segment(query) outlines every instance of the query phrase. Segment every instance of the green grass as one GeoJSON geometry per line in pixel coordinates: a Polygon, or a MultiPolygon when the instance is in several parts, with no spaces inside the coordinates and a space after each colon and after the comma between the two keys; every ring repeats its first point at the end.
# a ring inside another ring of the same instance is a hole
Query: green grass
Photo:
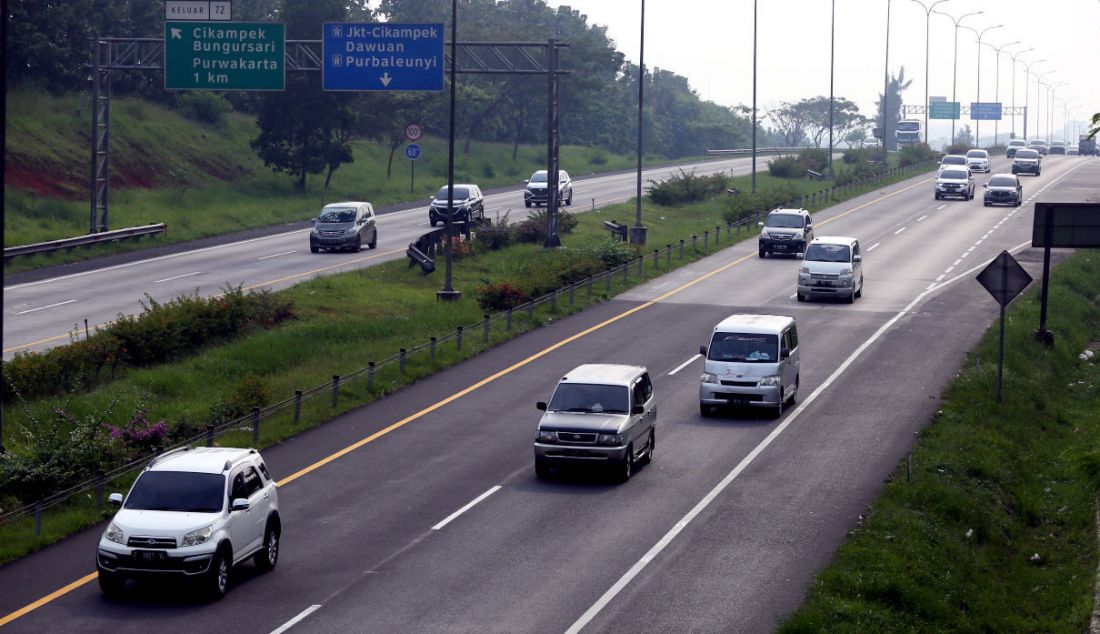
{"type": "MultiPolygon", "coordinates": [[[[80,418],[112,409],[112,423],[123,423],[138,406],[147,406],[150,420],[165,419],[175,427],[197,433],[210,418],[212,404],[229,399],[244,377],[256,377],[271,390],[275,402],[329,381],[334,373],[343,376],[398,353],[454,331],[455,326],[477,324],[484,314],[474,300],[474,288],[487,282],[543,273],[540,266],[558,254],[528,244],[456,261],[453,285],[463,293],[462,301],[450,303],[436,301],[443,270],[426,278],[400,260],[347,273],[310,280],[280,292],[293,300],[298,319],[227,344],[209,347],[184,360],[150,368],[122,372],[116,380],[70,398],[45,398],[29,402],[4,404],[4,443],[12,452],[23,449],[22,427],[33,427],[32,419],[48,420],[53,407],[63,404],[69,413],[80,418]]],[[[565,294],[558,298],[556,312],[541,306],[530,319],[525,311],[515,312],[513,329],[506,332],[504,321],[493,321],[489,344],[483,342],[481,328],[467,329],[460,352],[454,340],[440,343],[434,361],[424,352],[409,357],[404,377],[394,365],[380,369],[370,391],[364,378],[341,385],[338,407],[332,407],[327,392],[304,403],[301,419],[295,424],[288,409],[263,422],[259,447],[270,445],[371,401],[517,335],[603,300],[669,270],[669,260],[663,253],[655,270],[651,251],[672,243],[671,267],[675,268],[732,243],[725,235],[717,246],[712,229],[721,224],[728,199],[719,198],[684,207],[661,207],[648,202],[642,208],[650,236],[641,277],[633,266],[625,283],[622,274],[615,275],[609,292],[604,281],[575,290],[573,307],[565,294]],[[687,239],[682,260],[679,256],[679,240],[687,239]],[[712,231],[704,249],[703,232],[712,231]],[[700,236],[693,251],[691,235],[700,236]]],[[[47,517],[48,534],[35,538],[26,521],[0,526],[0,564],[19,557],[101,518],[93,507],[76,502],[59,515],[64,531],[56,528],[53,513],[47,517]]],[[[631,202],[606,208],[598,214],[582,214],[575,232],[562,236],[565,247],[581,248],[607,240],[603,219],[632,220],[635,206],[631,202]]],[[[252,445],[251,433],[246,431],[218,439],[224,445],[252,445]]],[[[821,183],[802,180],[792,182],[802,192],[819,191],[821,183]]],[[[759,190],[785,181],[762,175],[757,178],[759,190]]],[[[754,225],[731,236],[734,241],[756,236],[754,225]]],[[[738,177],[733,186],[748,192],[749,177],[738,177]]],[[[845,196],[855,196],[881,183],[845,191],[845,196]]],[[[885,182],[900,180],[910,175],[896,175],[885,182]]]]}
{"type": "Polygon", "coordinates": [[[1100,484],[1100,364],[1077,359],[1088,342],[1100,340],[1100,256],[1083,250],[1053,271],[1048,325],[1056,334],[1055,346],[1047,350],[1030,336],[1038,321],[1038,284],[1008,309],[1003,404],[994,400],[998,324],[994,324],[946,391],[942,410],[920,434],[912,453],[912,482],[907,481],[905,465],[900,465],[864,521],[839,550],[832,564],[819,574],[803,607],[782,625],[780,632],[1084,632],[1090,619],[1097,566],[1095,505],[1100,484]]]}

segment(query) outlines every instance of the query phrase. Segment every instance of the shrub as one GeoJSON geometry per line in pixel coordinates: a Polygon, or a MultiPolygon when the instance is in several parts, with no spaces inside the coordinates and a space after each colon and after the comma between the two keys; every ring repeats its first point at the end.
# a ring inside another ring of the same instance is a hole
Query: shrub
{"type": "Polygon", "coordinates": [[[906,145],[901,148],[899,159],[899,166],[904,167],[935,159],[938,157],[938,153],[934,152],[927,144],[923,143],[906,145]]]}
{"type": "Polygon", "coordinates": [[[721,173],[717,173],[703,176],[696,176],[694,172],[687,172],[681,169],[678,174],[658,183],[653,180],[649,180],[648,196],[654,203],[665,206],[702,201],[722,193],[730,186],[730,178],[721,173]]]}
{"type": "Polygon", "coordinates": [[[588,252],[599,259],[605,268],[613,268],[619,266],[636,258],[638,253],[635,247],[626,242],[612,238],[608,238],[587,248],[588,252]]]}
{"type": "Polygon", "coordinates": [[[482,253],[505,248],[513,242],[513,234],[509,222],[509,213],[505,212],[502,216],[499,216],[495,222],[491,221],[478,229],[474,239],[477,249],[482,253]]]}
{"type": "Polygon", "coordinates": [[[973,147],[969,144],[965,143],[956,143],[948,146],[945,150],[946,154],[960,154],[964,155],[973,147]]]}
{"type": "Polygon", "coordinates": [[[799,163],[797,157],[793,156],[779,156],[768,161],[768,167],[770,175],[779,178],[796,178],[801,176],[803,172],[799,170],[799,163]]]}
{"type": "Polygon", "coordinates": [[[162,448],[168,432],[168,423],[163,419],[155,423],[151,422],[144,407],[139,406],[129,421],[120,427],[106,422],[102,424],[108,436],[125,447],[126,460],[132,460],[151,453],[159,452],[162,448]]]}
{"type": "Polygon", "coordinates": [[[723,213],[724,220],[728,223],[732,223],[755,214],[778,207],[789,206],[798,198],[798,192],[792,184],[783,184],[785,185],[758,190],[757,194],[743,193],[728,199],[727,208],[723,213]]]}
{"type": "Polygon", "coordinates": [[[871,161],[880,162],[886,161],[886,152],[880,148],[853,148],[845,151],[842,157],[844,164],[866,164],[871,161]]]}
{"type": "Polygon", "coordinates": [[[860,180],[874,176],[878,171],[875,166],[867,162],[853,164],[850,168],[843,171],[837,178],[835,183],[836,187],[850,184],[860,180]]]}
{"type": "Polygon", "coordinates": [[[520,288],[509,282],[485,282],[487,283],[474,289],[474,294],[477,302],[484,310],[493,311],[501,311],[513,308],[526,302],[529,298],[520,288]]]}
{"type": "Polygon", "coordinates": [[[797,159],[799,164],[800,171],[798,175],[804,174],[806,170],[812,170],[816,172],[822,172],[826,170],[829,164],[829,155],[827,149],[813,148],[809,148],[799,152],[797,159]]]}
{"type": "Polygon", "coordinates": [[[495,167],[491,161],[486,160],[482,163],[481,167],[482,175],[486,178],[490,179],[495,178],[496,174],[495,167]]]}
{"type": "Polygon", "coordinates": [[[232,105],[222,96],[208,92],[195,91],[185,93],[180,99],[180,110],[185,117],[212,125],[219,126],[224,122],[224,115],[232,110],[232,105]]]}
{"type": "Polygon", "coordinates": [[[596,149],[592,155],[589,159],[589,164],[598,166],[605,165],[608,161],[608,157],[605,151],[601,149],[596,149]]]}
{"type": "MultiPolygon", "coordinates": [[[[541,244],[545,242],[547,235],[547,217],[548,211],[544,209],[538,209],[523,220],[513,226],[513,237],[516,242],[535,244],[541,244]]],[[[578,225],[579,221],[576,216],[566,211],[562,208],[558,209],[558,229],[560,234],[568,234],[578,225]]]]}

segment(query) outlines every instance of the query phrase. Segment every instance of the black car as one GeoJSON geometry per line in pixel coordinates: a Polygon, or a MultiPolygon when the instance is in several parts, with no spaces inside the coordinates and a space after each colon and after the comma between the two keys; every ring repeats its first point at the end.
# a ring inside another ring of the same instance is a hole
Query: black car
{"type": "MultiPolygon", "coordinates": [[[[525,181],[526,185],[524,196],[525,207],[540,206],[548,204],[548,178],[546,170],[538,170],[532,174],[531,178],[525,181]]],[[[559,170],[558,186],[559,196],[558,200],[560,204],[568,206],[572,205],[573,199],[573,184],[566,170],[559,170]]]]}
{"type": "Polygon", "coordinates": [[[1019,207],[1023,202],[1022,186],[1018,177],[1013,174],[996,174],[985,184],[984,205],[988,207],[995,204],[1008,204],[1019,207]]]}
{"type": "MultiPolygon", "coordinates": [[[[456,223],[479,222],[484,220],[484,198],[479,186],[470,184],[455,184],[453,191],[454,216],[452,221],[456,223]]],[[[446,222],[448,201],[448,186],[443,186],[433,198],[429,208],[429,224],[434,227],[441,222],[446,222]]]]}
{"type": "Polygon", "coordinates": [[[1038,150],[1030,149],[1021,149],[1017,151],[1013,159],[1011,174],[1030,173],[1038,177],[1041,173],[1041,159],[1038,150]]]}
{"type": "Polygon", "coordinates": [[[311,253],[316,253],[322,249],[350,250],[354,252],[360,251],[363,243],[373,250],[377,245],[378,234],[373,206],[365,202],[343,202],[326,205],[319,216],[313,219],[314,225],[309,237],[311,253]]]}

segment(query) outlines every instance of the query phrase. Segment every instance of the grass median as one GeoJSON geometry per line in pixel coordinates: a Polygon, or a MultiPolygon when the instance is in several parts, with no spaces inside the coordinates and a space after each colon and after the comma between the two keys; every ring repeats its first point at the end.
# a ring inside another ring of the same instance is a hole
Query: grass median
{"type": "Polygon", "coordinates": [[[1092,612],[1097,570],[1096,506],[1100,482],[1100,353],[1088,360],[1078,358],[1087,347],[1100,348],[1100,254],[1082,250],[1056,268],[1051,279],[1049,325],[1056,334],[1054,348],[1046,348],[1031,337],[1039,318],[1038,283],[1007,310],[1003,404],[994,398],[998,329],[995,322],[944,394],[942,410],[920,434],[912,453],[912,480],[908,481],[906,464],[900,465],[861,523],[810,588],[805,604],[781,626],[779,632],[1085,632],[1092,612]]]}
{"type": "MultiPolygon", "coordinates": [[[[86,393],[5,404],[4,446],[17,453],[29,442],[21,432],[50,417],[59,405],[73,418],[101,417],[117,422],[144,408],[150,420],[165,420],[183,436],[200,431],[243,388],[268,395],[268,402],[289,398],[296,391],[328,383],[334,375],[346,376],[396,354],[402,348],[411,350],[439,337],[434,356],[426,347],[408,355],[403,372],[397,363],[380,367],[369,384],[365,376],[341,384],[335,404],[327,391],[304,401],[297,420],[289,407],[264,420],[256,444],[247,425],[218,439],[219,444],[267,446],[389,394],[406,385],[551,321],[569,315],[757,233],[755,223],[727,232],[723,216],[729,205],[724,196],[690,205],[665,207],[646,202],[642,213],[649,230],[649,243],[641,263],[594,284],[582,284],[532,311],[516,310],[511,320],[495,319],[487,332],[477,325],[485,313],[474,300],[474,289],[488,281],[545,274],[541,265],[555,254],[534,245],[519,245],[455,261],[454,286],[464,294],[461,302],[438,302],[435,294],[441,285],[442,270],[427,278],[401,260],[307,281],[278,293],[293,301],[298,319],[226,344],[206,347],[188,358],[154,367],[124,371],[116,379],[86,393]],[[462,347],[449,335],[460,325],[466,326],[462,347]],[[652,251],[673,245],[655,259],[652,251]]],[[[0,563],[14,559],[100,520],[109,511],[97,508],[95,494],[85,492],[46,513],[38,536],[31,517],[0,525],[0,563]]],[[[635,209],[631,202],[579,216],[579,225],[562,239],[567,248],[592,247],[608,240],[602,220],[631,221],[635,209]]],[[[903,172],[833,194],[833,204],[914,175],[903,172]]],[[[824,185],[815,181],[787,181],[758,174],[757,185],[762,189],[781,183],[793,184],[800,195],[819,192],[824,185]]],[[[106,486],[109,491],[124,490],[130,480],[123,478],[106,486]]],[[[749,177],[738,177],[733,184],[744,192],[750,189],[749,177]]],[[[321,253],[317,258],[336,262],[342,255],[321,253]]],[[[814,210],[829,204],[814,196],[814,210]]]]}

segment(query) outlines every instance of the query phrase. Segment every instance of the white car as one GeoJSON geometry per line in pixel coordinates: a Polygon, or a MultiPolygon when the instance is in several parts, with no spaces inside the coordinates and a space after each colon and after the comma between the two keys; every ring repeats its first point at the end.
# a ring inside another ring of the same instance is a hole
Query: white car
{"type": "Polygon", "coordinates": [[[967,157],[964,155],[945,155],[941,160],[939,170],[941,170],[952,167],[957,167],[961,166],[969,169],[969,165],[967,157]]]}
{"type": "Polygon", "coordinates": [[[938,174],[935,185],[935,199],[940,200],[947,197],[960,197],[965,200],[973,200],[975,193],[975,183],[971,171],[965,167],[943,167],[938,174]]]}
{"type": "Polygon", "coordinates": [[[991,169],[990,164],[990,159],[988,151],[981,149],[972,149],[967,152],[966,156],[968,165],[972,172],[990,173],[991,169]]]}
{"type": "Polygon", "coordinates": [[[158,456],[145,467],[124,499],[120,492],[109,495],[111,503],[121,506],[99,540],[96,558],[99,584],[103,593],[110,596],[120,594],[128,578],[182,578],[196,581],[203,594],[218,600],[226,593],[231,566],[253,559],[258,568],[265,571],[274,568],[278,559],[281,528],[276,485],[258,452],[252,449],[184,447],[158,456]]]}

